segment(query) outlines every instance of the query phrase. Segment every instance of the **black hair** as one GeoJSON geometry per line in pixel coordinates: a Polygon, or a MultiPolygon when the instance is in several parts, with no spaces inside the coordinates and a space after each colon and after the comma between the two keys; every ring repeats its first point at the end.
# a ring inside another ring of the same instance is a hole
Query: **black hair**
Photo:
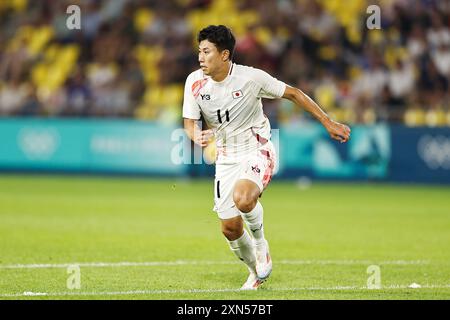
{"type": "Polygon", "coordinates": [[[225,50],[229,50],[230,53],[229,58],[231,60],[233,56],[236,41],[234,36],[229,28],[223,25],[210,25],[200,31],[197,38],[199,43],[204,40],[207,40],[212,43],[218,48],[219,52],[225,50]]]}

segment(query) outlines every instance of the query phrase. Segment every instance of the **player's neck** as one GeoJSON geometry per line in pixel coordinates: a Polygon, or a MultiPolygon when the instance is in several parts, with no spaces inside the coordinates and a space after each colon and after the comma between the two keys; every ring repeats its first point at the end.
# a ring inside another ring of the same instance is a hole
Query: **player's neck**
{"type": "Polygon", "coordinates": [[[222,82],[228,75],[233,62],[229,61],[226,63],[224,63],[220,70],[214,75],[211,76],[212,80],[216,81],[217,82],[222,82]]]}

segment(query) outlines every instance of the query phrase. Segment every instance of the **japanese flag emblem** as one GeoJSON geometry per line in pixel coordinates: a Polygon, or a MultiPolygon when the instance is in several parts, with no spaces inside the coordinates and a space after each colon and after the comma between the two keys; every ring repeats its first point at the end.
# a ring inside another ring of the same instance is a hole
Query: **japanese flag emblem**
{"type": "Polygon", "coordinates": [[[232,94],[233,98],[235,99],[243,97],[243,94],[241,90],[236,90],[238,91],[233,91],[232,94]]]}

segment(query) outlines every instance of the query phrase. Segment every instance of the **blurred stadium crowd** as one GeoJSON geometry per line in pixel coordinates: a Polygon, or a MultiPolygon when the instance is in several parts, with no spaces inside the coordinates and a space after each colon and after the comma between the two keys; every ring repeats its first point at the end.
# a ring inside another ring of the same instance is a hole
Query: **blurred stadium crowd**
{"type": "MultiPolygon", "coordinates": [[[[196,33],[208,24],[227,24],[238,38],[234,62],[262,68],[283,81],[300,88],[314,99],[337,120],[352,123],[392,122],[410,125],[450,126],[449,84],[450,78],[450,6],[448,1],[402,0],[377,1],[293,0],[262,1],[258,0],[68,0],[0,0],[0,116],[15,116],[124,117],[173,123],[180,122],[184,82],[187,75],[198,67],[196,33]],[[381,30],[370,30],[366,27],[367,7],[376,3],[381,9],[381,30]],[[69,30],[66,25],[68,5],[79,5],[81,9],[81,30],[69,30]]],[[[278,100],[266,102],[266,112],[275,124],[302,121],[309,116],[288,101],[278,100]]]]}

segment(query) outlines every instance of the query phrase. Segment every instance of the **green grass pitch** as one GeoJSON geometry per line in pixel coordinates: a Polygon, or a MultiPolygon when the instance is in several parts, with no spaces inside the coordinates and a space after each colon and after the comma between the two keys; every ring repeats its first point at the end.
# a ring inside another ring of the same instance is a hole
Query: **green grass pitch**
{"type": "Polygon", "coordinates": [[[0,180],[0,299],[450,299],[450,188],[442,186],[417,186],[374,184],[339,184],[313,183],[310,188],[302,189],[292,182],[273,181],[262,197],[265,214],[265,232],[270,243],[274,268],[271,278],[256,292],[243,292],[237,290],[247,278],[247,270],[230,251],[221,233],[217,217],[212,211],[213,180],[182,181],[175,179],[147,179],[25,175],[1,175],[0,180]],[[66,282],[74,276],[66,270],[69,264],[78,264],[80,268],[80,289],[69,289],[66,282]],[[375,275],[366,272],[370,265],[379,266],[381,289],[367,288],[368,278],[375,275]],[[408,288],[413,283],[419,284],[421,288],[408,288]]]}

